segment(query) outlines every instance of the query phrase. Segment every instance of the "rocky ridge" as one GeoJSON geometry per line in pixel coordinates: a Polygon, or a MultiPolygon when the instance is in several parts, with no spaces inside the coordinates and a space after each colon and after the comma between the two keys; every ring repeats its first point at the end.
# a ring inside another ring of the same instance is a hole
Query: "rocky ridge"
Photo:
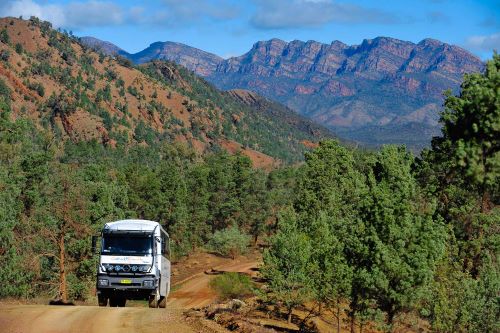
{"type": "Polygon", "coordinates": [[[457,92],[464,74],[483,70],[484,62],[462,48],[433,39],[425,39],[417,43],[385,37],[364,40],[360,45],[348,45],[338,41],[326,44],[315,41],[295,41],[288,42],[278,39],[256,42],[248,52],[240,56],[225,59],[175,42],[176,47],[168,47],[169,43],[155,43],[139,54],[128,57],[139,63],[159,58],[172,60],[197,73],[223,90],[240,89],[251,90],[272,100],[277,101],[348,138],[368,145],[384,143],[404,143],[409,136],[420,138],[412,144],[413,148],[420,149],[429,143],[432,136],[439,133],[439,113],[443,100],[443,92],[448,89],[457,92]],[[389,141],[383,141],[374,129],[378,126],[394,132],[389,141]],[[156,52],[160,45],[165,45],[160,53],[156,52]]]}

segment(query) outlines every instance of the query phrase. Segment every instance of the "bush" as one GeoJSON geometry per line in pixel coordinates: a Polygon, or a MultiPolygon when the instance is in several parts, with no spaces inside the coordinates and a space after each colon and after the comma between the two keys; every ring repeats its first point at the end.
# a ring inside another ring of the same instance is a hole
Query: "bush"
{"type": "Polygon", "coordinates": [[[133,67],[133,63],[128,59],[122,56],[118,55],[116,55],[116,61],[121,65],[128,68],[132,68],[133,67]]]}
{"type": "Polygon", "coordinates": [[[250,240],[250,236],[240,231],[235,225],[234,227],[230,227],[223,230],[217,231],[214,234],[208,245],[211,250],[220,254],[224,256],[228,256],[234,259],[237,255],[246,253],[250,240]]]}
{"type": "Polygon", "coordinates": [[[16,43],[15,48],[16,53],[21,54],[25,51],[24,50],[22,44],[18,43],[16,43]]]}
{"type": "Polygon", "coordinates": [[[223,274],[216,277],[210,281],[210,286],[218,295],[222,300],[247,297],[253,295],[253,283],[249,276],[242,274],[233,272],[229,272],[223,274]]]}
{"type": "Polygon", "coordinates": [[[8,33],[6,29],[2,29],[0,32],[0,42],[4,43],[5,44],[9,44],[10,42],[10,38],[8,33]]]}
{"type": "Polygon", "coordinates": [[[10,57],[10,53],[9,50],[1,50],[0,53],[0,60],[5,61],[3,62],[7,62],[8,61],[10,57]]]}

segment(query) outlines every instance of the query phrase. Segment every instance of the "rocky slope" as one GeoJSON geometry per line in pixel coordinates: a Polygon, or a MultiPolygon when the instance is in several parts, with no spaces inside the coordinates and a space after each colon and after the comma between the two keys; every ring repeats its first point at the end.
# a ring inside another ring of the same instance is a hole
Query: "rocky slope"
{"type": "MultiPolygon", "coordinates": [[[[318,141],[321,137],[292,124],[283,125],[281,119],[277,119],[270,113],[258,111],[225,93],[221,92],[205,81],[172,63],[163,62],[157,66],[135,68],[121,58],[108,57],[80,44],[78,39],[54,30],[49,23],[37,19],[23,20],[3,17],[0,21],[0,86],[1,100],[7,100],[12,111],[11,116],[28,118],[40,125],[52,130],[56,138],[64,140],[96,140],[106,145],[157,144],[164,140],[185,142],[201,153],[220,148],[229,147],[231,151],[239,150],[251,157],[258,157],[259,166],[268,167],[281,161],[292,162],[300,160],[307,148],[302,142],[306,140],[318,141]]],[[[325,130],[326,135],[332,137],[331,133],[325,130]]],[[[6,108],[0,104],[0,112],[6,108]]]]}
{"type": "Polygon", "coordinates": [[[426,39],[417,44],[390,38],[382,37],[364,41],[361,45],[349,46],[337,41],[330,44],[323,44],[312,41],[293,41],[289,43],[277,39],[256,43],[248,53],[222,62],[208,79],[224,89],[244,88],[250,89],[282,103],[320,123],[333,129],[341,135],[367,144],[394,143],[406,143],[418,150],[429,142],[431,137],[439,132],[438,119],[443,99],[442,92],[448,89],[457,91],[464,73],[481,71],[484,65],[480,60],[461,48],[430,39],[426,39]]]}
{"type": "MultiPolygon", "coordinates": [[[[446,89],[458,90],[463,74],[482,70],[484,65],[480,60],[462,48],[431,39],[425,39],[417,44],[388,37],[380,37],[370,40],[365,40],[359,45],[347,45],[339,41],[325,44],[314,41],[297,41],[287,42],[277,39],[258,42],[244,55],[224,60],[206,54],[198,58],[194,49],[184,45],[179,49],[165,49],[161,56],[180,63],[223,89],[247,89],[284,104],[297,112],[333,129],[339,134],[366,144],[395,143],[411,142],[412,147],[418,149],[428,144],[432,135],[437,134],[439,130],[438,119],[443,99],[442,94],[446,89]],[[182,61],[177,59],[195,57],[199,60],[182,61]]],[[[135,61],[144,62],[155,58],[154,54],[150,57],[129,57],[135,61]]]]}

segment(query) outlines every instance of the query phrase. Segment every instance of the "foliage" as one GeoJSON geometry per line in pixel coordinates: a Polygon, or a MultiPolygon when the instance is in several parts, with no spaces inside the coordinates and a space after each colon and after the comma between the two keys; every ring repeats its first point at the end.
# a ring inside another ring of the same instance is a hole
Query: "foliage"
{"type": "Polygon", "coordinates": [[[233,226],[222,230],[215,231],[207,246],[213,251],[225,256],[228,256],[234,259],[239,255],[247,252],[250,239],[249,240],[249,236],[241,232],[237,226],[233,226]]]}
{"type": "MultiPolygon", "coordinates": [[[[485,74],[471,74],[466,76],[461,86],[460,96],[453,96],[449,91],[445,103],[445,110],[440,117],[443,124],[443,137],[435,139],[434,146],[442,148],[446,145],[455,169],[459,172],[463,172],[468,182],[479,187],[483,195],[487,196],[484,200],[489,200],[489,192],[500,183],[500,97],[498,91],[500,84],[500,55],[495,54],[492,60],[487,62],[485,74]]],[[[482,205],[488,205],[487,201],[482,205]]]]}
{"type": "Polygon", "coordinates": [[[23,48],[22,44],[18,43],[16,43],[15,48],[16,53],[21,54],[24,52],[24,48],[23,48]]]}
{"type": "Polygon", "coordinates": [[[352,233],[364,229],[364,235],[358,234],[353,243],[348,242],[347,247],[352,256],[347,260],[354,269],[354,277],[352,288],[355,294],[351,296],[351,311],[359,306],[358,300],[374,301],[379,309],[387,314],[387,322],[392,326],[395,315],[406,309],[413,308],[432,279],[437,261],[442,257],[445,241],[445,233],[439,218],[433,219],[435,209],[431,202],[427,202],[420,196],[417,182],[411,172],[413,157],[403,149],[389,146],[383,148],[378,154],[367,179],[369,194],[361,205],[361,219],[353,225],[352,233]]]}
{"type": "Polygon", "coordinates": [[[235,299],[239,299],[253,295],[254,286],[252,282],[250,277],[244,274],[232,272],[227,272],[217,276],[210,281],[210,286],[218,295],[222,300],[235,299]]]}
{"type": "Polygon", "coordinates": [[[498,230],[500,223],[500,165],[499,98],[498,91],[499,81],[500,57],[495,53],[493,59],[487,62],[485,73],[466,75],[459,96],[447,95],[444,111],[440,119],[443,124],[442,135],[433,139],[432,149],[424,152],[418,166],[417,173],[429,196],[438,198],[438,212],[444,219],[451,231],[451,243],[447,261],[441,264],[433,288],[438,297],[430,300],[431,308],[429,315],[433,328],[445,332],[461,331],[482,332],[498,331],[494,318],[499,316],[498,290],[500,267],[498,260],[500,241],[498,230]]]}
{"type": "Polygon", "coordinates": [[[0,53],[0,60],[4,62],[6,62],[10,59],[10,55],[11,55],[9,50],[1,50],[0,53]]]}
{"type": "MultiPolygon", "coordinates": [[[[11,121],[8,112],[2,112],[0,119],[0,189],[0,199],[5,205],[0,205],[0,216],[3,222],[0,226],[0,276],[9,287],[2,289],[1,297],[10,296],[30,297],[40,293],[54,296],[83,299],[88,298],[95,281],[95,257],[90,256],[89,235],[98,232],[104,223],[123,218],[142,218],[160,221],[171,235],[174,253],[177,258],[210,241],[227,256],[248,250],[251,223],[243,218],[250,215],[252,207],[243,204],[247,196],[253,196],[249,184],[266,183],[266,175],[252,169],[246,157],[229,155],[221,152],[202,158],[197,157],[192,150],[181,144],[155,143],[146,147],[136,146],[111,148],[94,141],[86,142],[66,142],[63,149],[53,146],[53,136],[23,120],[11,121]],[[61,287],[60,263],[64,261],[66,288],[61,287]],[[224,221],[212,214],[212,208],[216,211],[224,211],[224,221]],[[227,225],[236,221],[239,226],[226,229],[227,225]],[[225,202],[232,202],[234,206],[226,211],[225,202]],[[228,166],[230,171],[223,176],[223,166],[228,166]]],[[[2,86],[0,80],[0,88],[7,97],[10,91],[6,85],[2,86]]]]}
{"type": "Polygon", "coordinates": [[[133,66],[133,64],[129,59],[119,55],[116,55],[115,58],[118,63],[122,66],[129,68],[132,68],[133,66]]]}
{"type": "Polygon", "coordinates": [[[312,293],[314,282],[310,274],[314,269],[314,264],[311,259],[313,250],[313,245],[305,233],[298,230],[297,219],[295,212],[289,208],[280,215],[278,223],[278,231],[271,239],[271,246],[270,250],[264,252],[264,265],[262,269],[262,276],[269,280],[268,285],[268,294],[263,295],[265,299],[281,305],[286,308],[289,322],[290,322],[293,309],[299,305],[312,298],[312,293]]]}
{"type": "Polygon", "coordinates": [[[2,42],[4,44],[9,44],[10,42],[10,37],[6,29],[5,28],[1,30],[0,31],[0,42],[2,42]]]}

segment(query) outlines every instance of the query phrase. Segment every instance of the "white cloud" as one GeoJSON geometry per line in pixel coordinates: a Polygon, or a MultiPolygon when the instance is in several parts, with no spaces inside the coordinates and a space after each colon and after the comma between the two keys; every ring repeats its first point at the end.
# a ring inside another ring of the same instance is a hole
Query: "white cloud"
{"type": "Polygon", "coordinates": [[[375,9],[362,7],[357,5],[345,4],[336,3],[330,0],[254,0],[256,7],[256,11],[251,20],[252,25],[261,29],[279,29],[321,26],[329,22],[350,23],[379,23],[383,24],[400,22],[399,18],[392,14],[375,9]]]}
{"type": "Polygon", "coordinates": [[[53,25],[59,27],[64,25],[66,21],[65,15],[61,6],[55,5],[40,5],[31,0],[18,0],[14,1],[7,1],[0,5],[0,16],[10,16],[17,17],[21,16],[28,18],[31,16],[35,16],[40,18],[44,20],[50,21],[53,25]]]}
{"type": "Polygon", "coordinates": [[[38,3],[32,0],[8,0],[0,5],[0,16],[10,16],[17,17],[22,15],[25,18],[32,16],[51,22],[55,27],[74,28],[92,26],[116,25],[124,23],[125,15],[123,8],[111,2],[98,1],[94,0],[82,2],[72,2],[65,4],[48,4],[44,2],[38,3]]]}
{"type": "Polygon", "coordinates": [[[500,32],[489,35],[481,36],[472,36],[467,39],[465,44],[468,48],[479,51],[489,51],[496,50],[500,51],[500,32]]]}
{"type": "Polygon", "coordinates": [[[127,7],[121,6],[120,1],[110,0],[89,0],[71,1],[58,4],[51,4],[44,0],[0,0],[0,16],[8,16],[29,18],[31,16],[35,16],[43,20],[49,21],[56,27],[61,27],[69,29],[98,26],[114,26],[129,23],[151,25],[166,25],[175,26],[195,23],[204,20],[222,21],[236,18],[240,12],[240,8],[229,0],[162,0],[162,5],[157,7],[154,11],[149,11],[140,5],[127,7]]]}

